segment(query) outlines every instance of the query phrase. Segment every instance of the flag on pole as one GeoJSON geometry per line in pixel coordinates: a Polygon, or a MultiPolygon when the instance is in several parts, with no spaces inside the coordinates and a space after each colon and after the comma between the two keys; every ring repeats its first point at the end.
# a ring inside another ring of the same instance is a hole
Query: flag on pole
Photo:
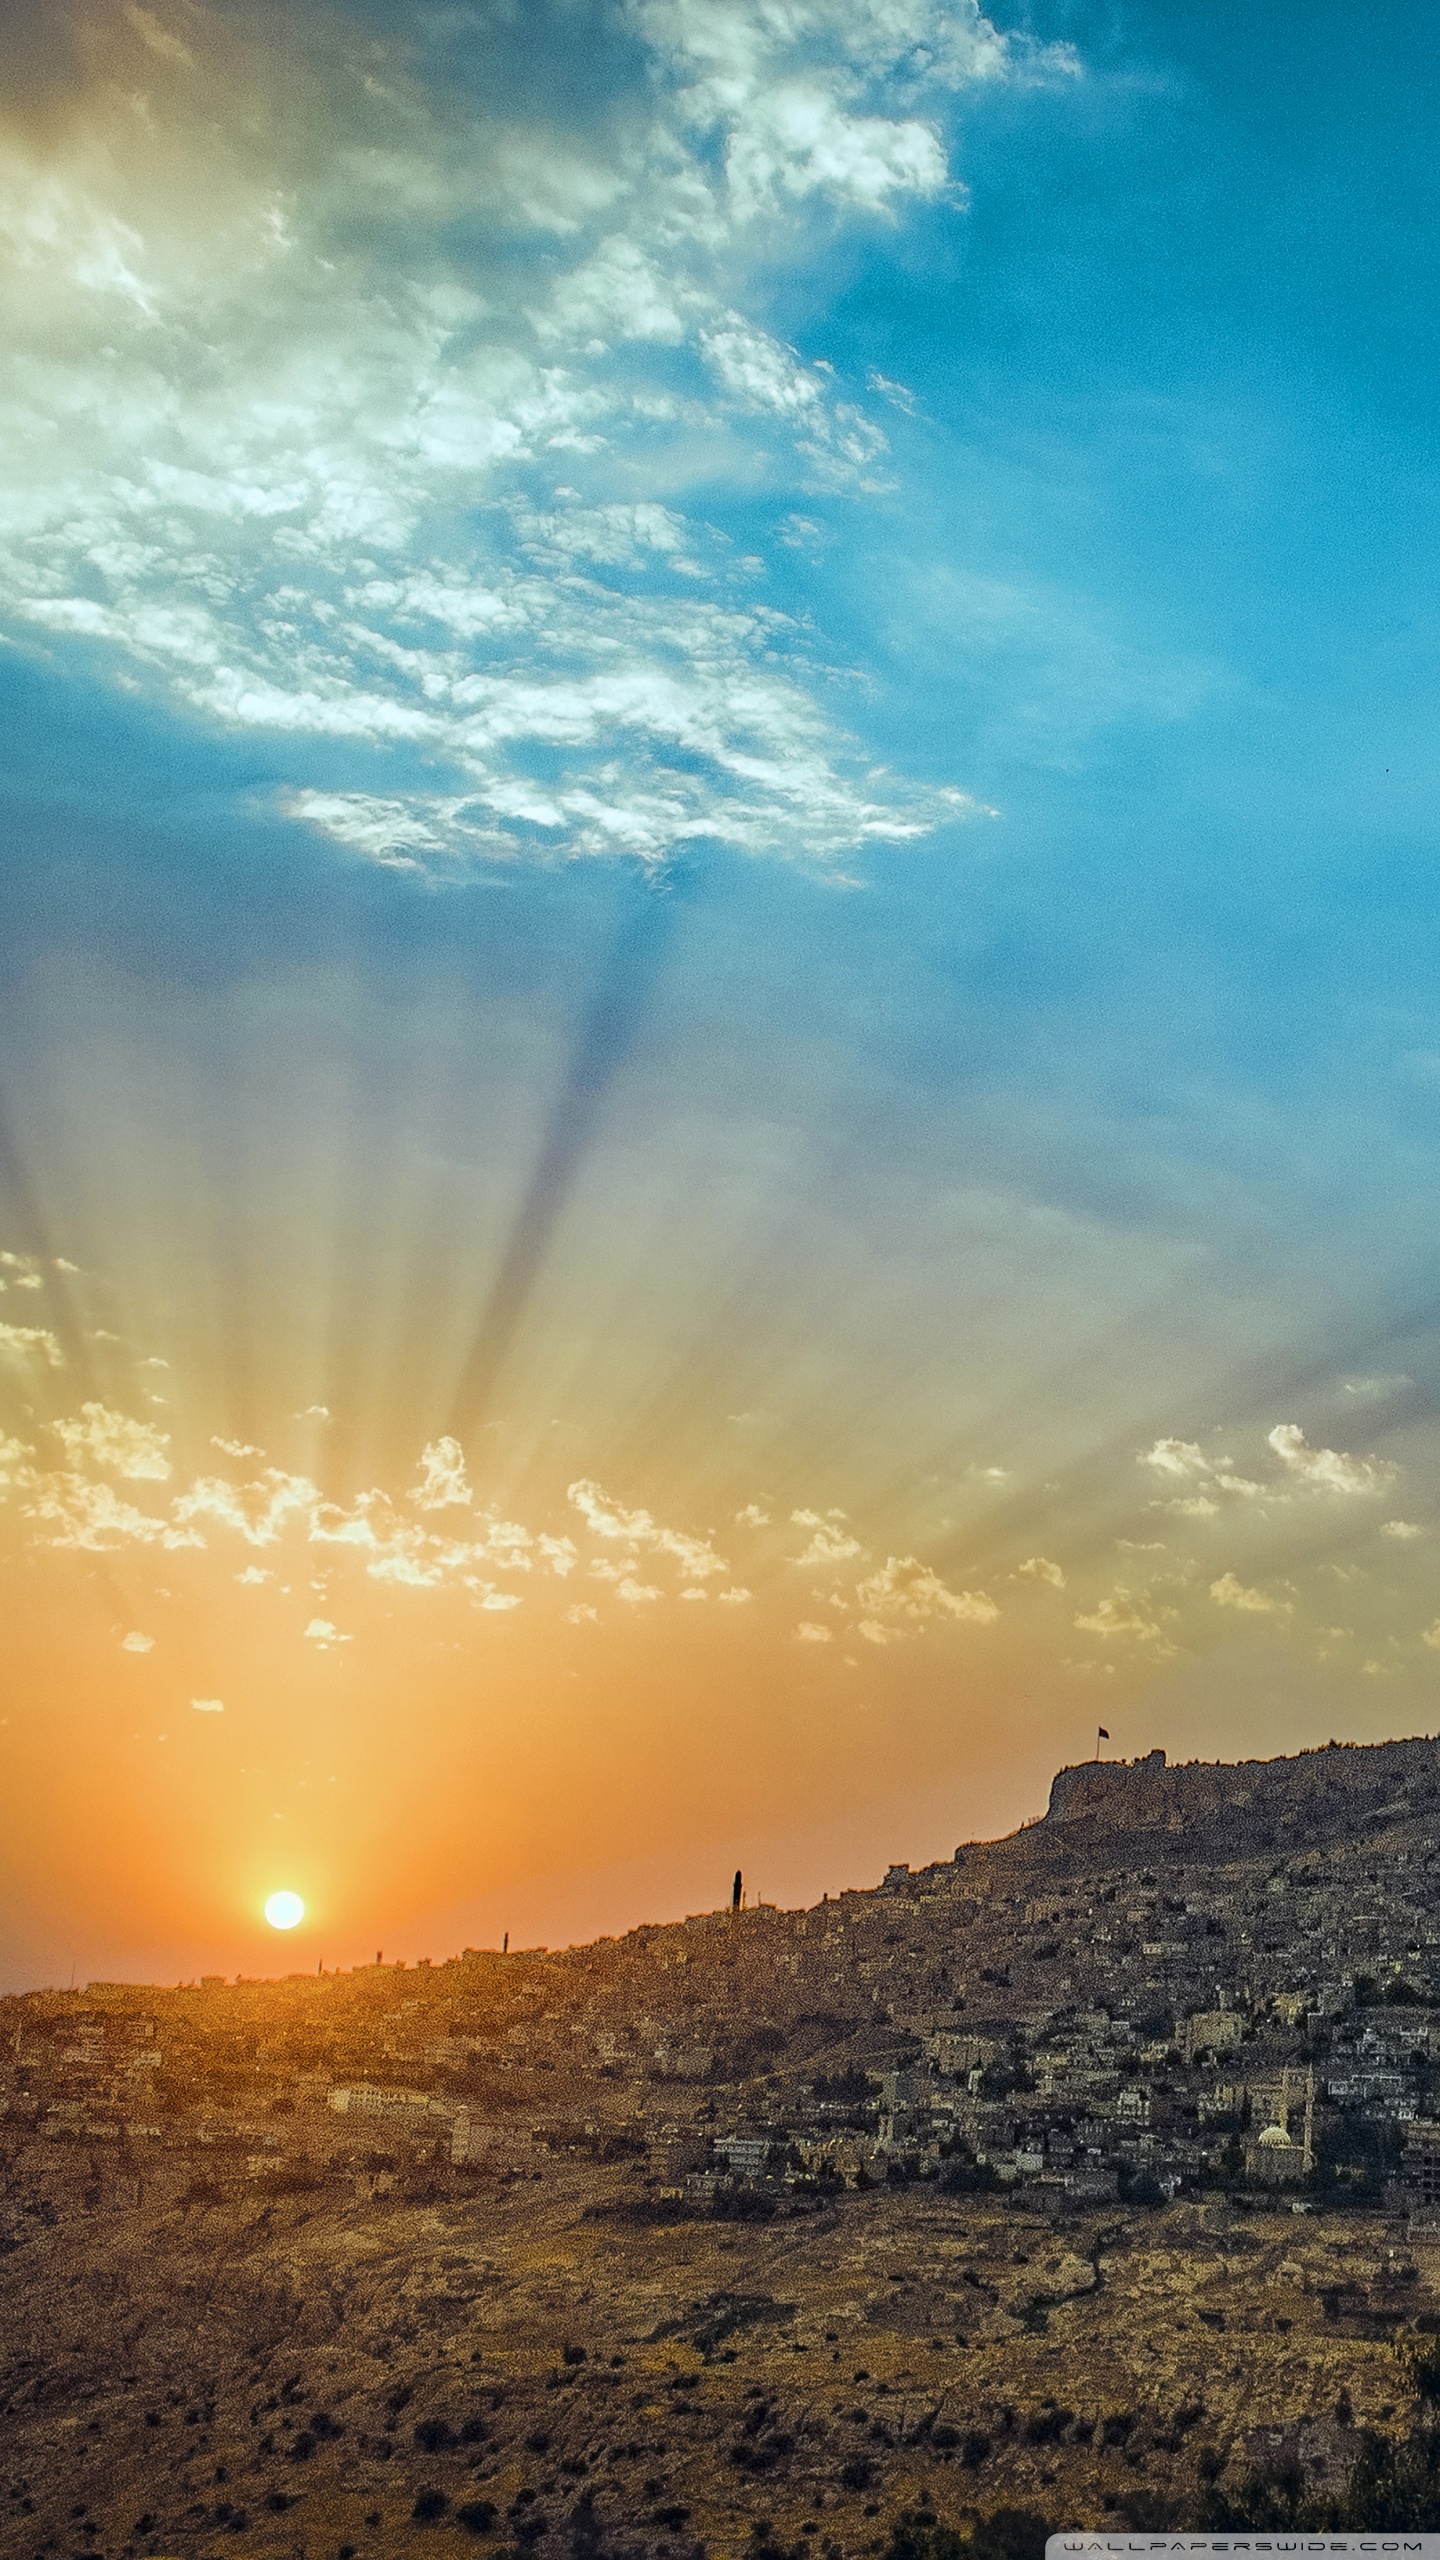
{"type": "Polygon", "coordinates": [[[1097,1727],[1097,1737],[1102,1740],[1110,1738],[1108,1730],[1102,1727],[1097,1727]]]}

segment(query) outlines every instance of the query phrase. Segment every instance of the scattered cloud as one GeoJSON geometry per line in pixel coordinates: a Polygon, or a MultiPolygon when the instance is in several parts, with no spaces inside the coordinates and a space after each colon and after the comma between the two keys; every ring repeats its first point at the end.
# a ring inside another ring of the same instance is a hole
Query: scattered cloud
{"type": "Polygon", "coordinates": [[[1397,1542],[1412,1542],[1421,1538],[1425,1533],[1422,1525],[1402,1519],[1390,1519],[1381,1524],[1380,1534],[1397,1542]]]}
{"type": "Polygon", "coordinates": [[[1058,1589],[1066,1588],[1066,1577],[1062,1568],[1051,1560],[1042,1556],[1036,1556],[1023,1561],[1017,1569],[1020,1575],[1049,1584],[1058,1589]]]}
{"type": "Polygon", "coordinates": [[[1376,1458],[1361,1458],[1327,1448],[1315,1448],[1308,1444],[1301,1428],[1294,1424],[1278,1424],[1268,1433],[1268,1443],[1291,1475],[1309,1488],[1351,1496],[1370,1496],[1385,1491],[1395,1480],[1399,1471],[1392,1463],[1376,1458]]]}
{"type": "Polygon", "coordinates": [[[896,1619],[914,1625],[941,1620],[990,1623],[1000,1615],[997,1605],[984,1591],[952,1590],[927,1566],[914,1557],[889,1556],[883,1568],[857,1586],[857,1602],[870,1619],[896,1619]]]}
{"type": "Polygon", "coordinates": [[[59,1420],[49,1426],[64,1446],[72,1464],[86,1463],[131,1480],[165,1481],[170,1476],[169,1437],[151,1424],[138,1421],[98,1402],[85,1402],[78,1417],[59,1420]]]}
{"type": "Polygon", "coordinates": [[[222,1453],[237,1460],[261,1457],[265,1454],[259,1446],[212,1435],[209,1444],[222,1453]]]}
{"type": "Polygon", "coordinates": [[[595,1535],[609,1541],[622,1542],[636,1551],[668,1555],[679,1564],[684,1579],[698,1581],[729,1571],[728,1564],[707,1541],[660,1525],[646,1509],[627,1510],[612,1501],[601,1486],[589,1479],[579,1479],[568,1487],[568,1497],[595,1535]]]}
{"type": "Polygon", "coordinates": [[[203,1546],[204,1540],[192,1529],[143,1511],[119,1494],[108,1484],[69,1473],[35,1478],[23,1507],[26,1516],[38,1523],[44,1535],[43,1543],[62,1549],[107,1552],[129,1544],[173,1549],[203,1546]]]}
{"type": "Polygon", "coordinates": [[[795,1636],[798,1641],[809,1644],[829,1644],[833,1639],[832,1630],[823,1624],[809,1621],[800,1621],[795,1628],[795,1636]]]}
{"type": "Polygon", "coordinates": [[[332,1646],[353,1641],[350,1635],[341,1633],[331,1621],[317,1616],[309,1621],[304,1630],[305,1637],[323,1650],[332,1646]]]}
{"type": "Polygon", "coordinates": [[[1148,1616],[1128,1593],[1118,1592],[1100,1599],[1093,1611],[1077,1615],[1074,1622],[1078,1628],[1106,1639],[1134,1637],[1150,1640],[1163,1639],[1161,1629],[1156,1621],[1148,1616]]]}
{"type": "Polygon", "coordinates": [[[192,1698],[190,1702],[193,1711],[206,1714],[222,1714],[225,1710],[223,1701],[217,1698],[192,1698]]]}
{"type": "Polygon", "coordinates": [[[421,1452],[422,1481],[410,1490],[409,1499],[418,1507],[427,1511],[453,1506],[470,1506],[474,1499],[467,1478],[464,1454],[459,1442],[452,1437],[444,1436],[428,1444],[421,1452]]]}
{"type": "Polygon", "coordinates": [[[63,1353],[57,1337],[48,1330],[0,1323],[0,1356],[14,1366],[35,1365],[56,1370],[64,1365],[63,1353]]]}
{"type": "Polygon", "coordinates": [[[716,1594],[718,1602],[722,1605],[733,1607],[745,1605],[751,1601],[753,1595],[748,1588],[741,1586],[733,1586],[716,1594]]]}
{"type": "Polygon", "coordinates": [[[1209,1585],[1211,1599],[1220,1606],[1255,1614],[1291,1615],[1294,1603],[1241,1583],[1233,1571],[1227,1571],[1209,1585]]]}
{"type": "Polygon", "coordinates": [[[771,1525],[771,1514],[756,1503],[750,1503],[735,1514],[736,1525],[758,1529],[771,1525]]]}
{"type": "Polygon", "coordinates": [[[176,1519],[185,1524],[207,1519],[236,1532],[254,1547],[274,1546],[291,1520],[313,1517],[321,1499],[318,1487],[307,1478],[293,1476],[276,1468],[267,1468],[259,1478],[243,1488],[222,1477],[199,1478],[173,1505],[176,1519]]]}
{"type": "Polygon", "coordinates": [[[131,1630],[121,1640],[121,1649],[129,1653],[139,1655],[147,1654],[154,1648],[155,1638],[140,1631],[131,1630]]]}
{"type": "Polygon", "coordinates": [[[832,1569],[863,1553],[861,1542],[849,1532],[844,1511],[832,1510],[824,1516],[810,1509],[797,1509],[790,1514],[792,1525],[811,1528],[813,1534],[803,1551],[792,1560],[799,1568],[817,1571],[832,1569]]]}
{"type": "MultiPolygon", "coordinates": [[[[433,870],[465,862],[625,856],[651,866],[689,842],[832,867],[859,846],[908,839],[971,808],[958,789],[913,787],[879,770],[836,722],[805,626],[739,592],[696,596],[697,578],[716,578],[705,521],[683,511],[687,481],[742,496],[865,495],[886,469],[876,401],[905,408],[905,388],[880,375],[862,391],[753,316],[777,253],[799,260],[833,220],[894,223],[909,206],[965,200],[949,164],[956,92],[1074,76],[1074,54],[996,31],[971,0],[630,1],[595,107],[555,104],[552,130],[443,72],[427,90],[416,66],[450,41],[443,8],[417,8],[431,35],[257,5],[187,14],[183,39],[137,3],[93,18],[94,73],[84,111],[50,152],[11,180],[2,325],[21,384],[3,421],[11,466],[0,521],[0,598],[12,622],[123,662],[128,680],[213,725],[352,751],[407,749],[432,772],[411,791],[292,787],[283,804],[356,858],[433,870]],[[671,501],[643,511],[615,493],[647,465],[671,501]]],[[[569,40],[537,5],[533,44],[569,40]]]]}
{"type": "Polygon", "coordinates": [[[1140,1462],[1165,1475],[1182,1479],[1203,1475],[1209,1471],[1209,1462],[1198,1444],[1172,1437],[1158,1439],[1149,1450],[1141,1455],[1140,1462]]]}

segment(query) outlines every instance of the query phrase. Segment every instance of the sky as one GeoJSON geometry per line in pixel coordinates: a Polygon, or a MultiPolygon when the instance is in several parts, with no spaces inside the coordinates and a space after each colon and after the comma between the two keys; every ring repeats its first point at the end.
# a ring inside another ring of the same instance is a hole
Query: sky
{"type": "Polygon", "coordinates": [[[1231,1758],[1440,1729],[1436,769],[1439,24],[1410,9],[1162,0],[669,0],[3,0],[0,82],[0,1983],[254,1972],[589,1938],[751,1894],[796,1904],[1033,1818],[1055,1768],[1095,1752],[1231,1758]],[[261,1908],[283,1886],[307,1915],[282,1941],[261,1908]]]}

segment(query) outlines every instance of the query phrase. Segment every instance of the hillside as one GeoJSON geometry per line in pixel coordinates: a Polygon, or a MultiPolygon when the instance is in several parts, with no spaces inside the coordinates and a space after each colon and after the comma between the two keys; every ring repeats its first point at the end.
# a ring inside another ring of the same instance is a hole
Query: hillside
{"type": "Polygon", "coordinates": [[[904,2513],[963,2517],[1020,2504],[1061,2523],[1181,2520],[1257,2466],[1299,2460],[1312,2492],[1343,2490],[1365,2426],[1400,2427],[1412,2393],[1393,2344],[1440,2322],[1440,2008],[1435,1744],[1419,1740],[1229,1767],[1101,1766],[1059,1773],[1043,1823],[803,1911],[718,1912],[595,1945],[284,1980],[38,1993],[0,2003],[5,2552],[28,2553],[317,2553],[445,2547],[740,2553],[766,2520],[781,2547],[838,2556],[879,2547],[904,2513]]]}

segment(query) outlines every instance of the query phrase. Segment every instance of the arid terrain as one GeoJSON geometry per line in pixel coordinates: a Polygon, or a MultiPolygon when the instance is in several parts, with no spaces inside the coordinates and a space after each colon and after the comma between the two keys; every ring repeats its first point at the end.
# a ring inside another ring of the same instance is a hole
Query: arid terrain
{"type": "Polygon", "coordinates": [[[1440,2380],[1417,2372],[1440,2332],[1440,2114],[1433,2093],[1440,1942],[1431,1914],[1436,1745],[1414,1742],[1226,1772],[1062,1773],[1048,1823],[805,1912],[726,1911],[564,1952],[471,1950],[444,1963],[283,1980],[37,1992],[0,2003],[0,2548],[31,2560],[132,2560],[233,2551],[319,2560],[479,2546],[513,2555],[945,2555],[933,2530],[1022,2509],[1039,2525],[1183,2523],[1264,2473],[1313,2501],[1342,2496],[1363,2448],[1429,2422],[1440,2380]]]}
{"type": "Polygon", "coordinates": [[[1030,2506],[1058,2525],[1182,2511],[1213,2468],[1276,2462],[1288,2453],[1338,2485],[1355,2454],[1358,2425],[1393,2421],[1407,2396],[1390,2338],[1440,2306],[1440,2245],[1400,2245],[1384,2222],[1186,2203],[1158,2211],[1056,2220],[1025,2203],[881,2189],[791,2222],[632,2221],[625,2170],[571,2171],[542,2182],[494,2183],[414,2201],[339,2193],[154,2206],[75,2192],[8,2260],[6,2299],[6,2548],[19,2552],[228,2551],[238,2530],[257,2554],[407,2551],[480,2529],[525,2548],[745,2552],[766,2520],[775,2540],[830,2556],[873,2548],[902,2511],[1030,2506]]]}

